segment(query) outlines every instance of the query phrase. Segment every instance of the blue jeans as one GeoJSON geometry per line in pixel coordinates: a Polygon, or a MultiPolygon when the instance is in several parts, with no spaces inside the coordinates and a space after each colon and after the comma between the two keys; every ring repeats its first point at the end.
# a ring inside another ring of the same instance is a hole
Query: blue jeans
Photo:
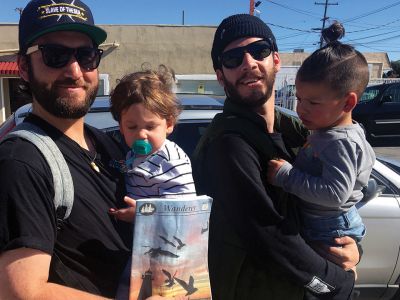
{"type": "Polygon", "coordinates": [[[330,217],[321,216],[321,217],[310,216],[305,213],[302,213],[302,235],[306,241],[322,241],[328,244],[334,244],[333,239],[337,237],[349,236],[353,238],[359,243],[365,235],[366,229],[358,212],[357,208],[354,205],[352,208],[338,216],[330,217]]]}

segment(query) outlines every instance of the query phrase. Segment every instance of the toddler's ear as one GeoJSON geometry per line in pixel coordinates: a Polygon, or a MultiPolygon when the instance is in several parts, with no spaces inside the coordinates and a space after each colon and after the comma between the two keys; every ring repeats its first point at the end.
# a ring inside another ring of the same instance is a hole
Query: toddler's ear
{"type": "Polygon", "coordinates": [[[167,135],[171,134],[172,133],[174,128],[175,122],[171,120],[167,120],[167,135]]]}
{"type": "Polygon", "coordinates": [[[346,95],[346,103],[343,109],[345,113],[351,112],[357,104],[358,100],[357,94],[355,92],[351,92],[346,95]]]}

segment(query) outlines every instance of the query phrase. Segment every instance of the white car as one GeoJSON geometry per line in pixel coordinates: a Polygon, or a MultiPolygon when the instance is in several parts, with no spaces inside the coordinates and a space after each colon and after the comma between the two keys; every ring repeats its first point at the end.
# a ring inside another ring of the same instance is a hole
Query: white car
{"type": "MultiPolygon", "coordinates": [[[[367,234],[361,243],[364,251],[361,262],[357,266],[358,279],[356,283],[353,299],[365,300],[370,299],[392,300],[400,298],[399,282],[400,275],[400,174],[386,162],[378,159],[375,164],[372,172],[370,182],[365,197],[357,206],[367,228],[367,234]]],[[[223,98],[218,96],[196,95],[189,95],[178,94],[184,109],[179,118],[179,122],[170,138],[179,144],[190,157],[200,137],[214,116],[222,110],[223,98]]],[[[86,122],[109,133],[117,139],[121,139],[117,123],[112,117],[109,111],[109,100],[106,96],[96,99],[86,118],[86,122]]],[[[31,105],[25,105],[19,109],[0,126],[0,139],[7,132],[19,124],[31,109],[31,105]]],[[[295,116],[295,112],[282,108],[277,108],[295,116]]]]}

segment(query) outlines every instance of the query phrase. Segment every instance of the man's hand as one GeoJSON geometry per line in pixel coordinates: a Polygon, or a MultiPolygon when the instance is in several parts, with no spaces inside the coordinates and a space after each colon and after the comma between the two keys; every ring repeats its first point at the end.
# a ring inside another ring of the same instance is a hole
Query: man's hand
{"type": "Polygon", "coordinates": [[[276,174],[281,167],[286,161],[282,159],[273,159],[268,162],[267,179],[267,181],[271,184],[273,184],[276,174]]]}
{"type": "Polygon", "coordinates": [[[354,269],[352,270],[355,271],[355,267],[359,261],[360,257],[357,245],[354,239],[350,237],[346,236],[345,237],[337,238],[334,240],[337,246],[331,246],[323,244],[318,244],[315,248],[313,243],[313,248],[322,256],[346,270],[354,269]]]}
{"type": "Polygon", "coordinates": [[[130,207],[121,209],[110,208],[108,213],[114,216],[118,219],[126,222],[133,223],[133,222],[135,218],[136,205],[136,201],[133,199],[125,195],[124,200],[127,204],[130,207]]]}

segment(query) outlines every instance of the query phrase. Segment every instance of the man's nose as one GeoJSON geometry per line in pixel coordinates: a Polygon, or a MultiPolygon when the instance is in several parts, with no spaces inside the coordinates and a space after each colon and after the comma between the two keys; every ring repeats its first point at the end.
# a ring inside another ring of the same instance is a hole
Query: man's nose
{"type": "Polygon", "coordinates": [[[76,80],[83,76],[83,72],[80,65],[79,64],[74,55],[72,55],[69,61],[65,67],[64,67],[66,70],[66,76],[76,80]]]}
{"type": "Polygon", "coordinates": [[[243,60],[241,65],[242,69],[252,69],[256,67],[257,66],[256,61],[251,55],[250,53],[246,52],[244,54],[243,60]]]}

